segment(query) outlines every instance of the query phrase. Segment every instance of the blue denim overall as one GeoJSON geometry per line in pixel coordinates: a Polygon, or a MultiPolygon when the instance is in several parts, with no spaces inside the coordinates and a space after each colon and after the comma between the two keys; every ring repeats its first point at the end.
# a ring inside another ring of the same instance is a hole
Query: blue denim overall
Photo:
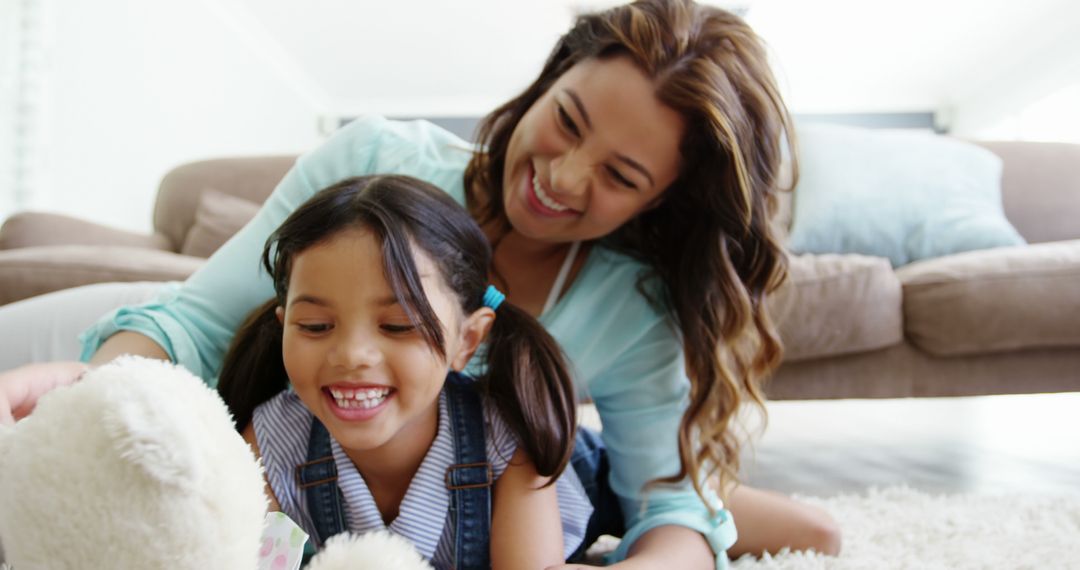
{"type": "MultiPolygon", "coordinates": [[[[451,522],[455,525],[454,568],[460,570],[490,568],[490,537],[492,469],[487,459],[482,405],[479,397],[468,385],[474,381],[467,376],[451,371],[445,386],[455,451],[455,464],[447,468],[446,481],[450,496],[451,522]]],[[[304,566],[328,538],[347,530],[343,496],[337,484],[337,473],[330,442],[330,435],[322,423],[313,418],[306,463],[296,467],[300,489],[306,493],[309,513],[317,534],[305,545],[304,566]]],[[[594,509],[587,526],[585,539],[569,560],[580,560],[589,546],[602,534],[621,536],[624,531],[621,509],[616,497],[608,485],[609,467],[604,447],[597,433],[581,428],[577,434],[570,465],[578,476],[594,509]]]]}

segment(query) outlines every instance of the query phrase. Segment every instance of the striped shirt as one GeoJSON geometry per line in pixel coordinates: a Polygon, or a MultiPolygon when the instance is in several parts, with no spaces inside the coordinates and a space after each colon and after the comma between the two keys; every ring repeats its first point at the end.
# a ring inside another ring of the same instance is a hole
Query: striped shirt
{"type": "MultiPolygon", "coordinates": [[[[386,529],[409,539],[421,554],[439,568],[450,567],[453,562],[454,527],[449,515],[450,496],[445,484],[446,469],[455,462],[452,436],[445,393],[440,396],[438,430],[434,441],[413,478],[400,505],[398,515],[389,526],[385,525],[376,504],[361,475],[337,442],[331,436],[331,445],[338,474],[338,483],[344,497],[346,520],[349,530],[357,534],[379,529],[386,529]]],[[[306,462],[309,436],[313,417],[293,390],[288,389],[255,409],[253,423],[256,439],[262,455],[267,480],[283,511],[309,534],[316,535],[314,525],[308,512],[306,494],[299,489],[295,474],[296,466],[306,462]]],[[[573,468],[567,468],[555,483],[564,536],[564,559],[573,553],[583,540],[587,524],[593,509],[573,468]]],[[[487,456],[497,479],[503,473],[517,446],[516,438],[491,405],[484,401],[484,413],[487,456]]]]}

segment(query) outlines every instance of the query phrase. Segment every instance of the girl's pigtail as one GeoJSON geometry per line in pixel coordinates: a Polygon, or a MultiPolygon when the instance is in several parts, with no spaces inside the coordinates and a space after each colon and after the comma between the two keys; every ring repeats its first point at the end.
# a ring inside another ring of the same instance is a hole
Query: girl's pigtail
{"type": "Polygon", "coordinates": [[[282,357],[282,326],[276,315],[277,299],[272,299],[251,313],[236,334],[227,353],[219,378],[218,392],[232,413],[238,430],[243,430],[252,420],[254,409],[289,387],[282,357]]]}
{"type": "Polygon", "coordinates": [[[504,420],[518,437],[523,448],[531,457],[538,474],[550,478],[549,485],[566,468],[574,446],[576,423],[576,398],[572,380],[563,354],[555,341],[534,317],[505,301],[499,307],[485,346],[487,390],[504,420]]]}

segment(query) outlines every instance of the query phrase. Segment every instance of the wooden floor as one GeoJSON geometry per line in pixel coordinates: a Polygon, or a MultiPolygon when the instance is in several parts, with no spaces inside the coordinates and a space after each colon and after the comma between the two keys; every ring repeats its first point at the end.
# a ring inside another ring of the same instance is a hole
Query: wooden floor
{"type": "MultiPolygon", "coordinates": [[[[790,401],[769,403],[769,425],[753,446],[744,450],[742,480],[751,485],[787,493],[824,496],[863,491],[869,487],[903,484],[929,492],[1080,492],[1080,393],[982,397],[879,400],[790,401]]],[[[752,418],[743,423],[754,426],[752,418]]]]}

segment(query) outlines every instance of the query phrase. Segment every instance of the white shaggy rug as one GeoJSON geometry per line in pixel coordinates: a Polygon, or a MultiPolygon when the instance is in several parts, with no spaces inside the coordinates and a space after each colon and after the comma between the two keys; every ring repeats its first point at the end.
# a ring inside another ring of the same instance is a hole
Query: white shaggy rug
{"type": "Polygon", "coordinates": [[[756,558],[745,555],[731,565],[737,570],[949,569],[1080,569],[1080,488],[1079,484],[1075,495],[1003,494],[931,495],[904,487],[873,489],[863,495],[844,495],[831,498],[798,497],[802,501],[825,508],[837,521],[843,532],[842,552],[838,558],[803,552],[783,552],[774,557],[756,558]]]}

